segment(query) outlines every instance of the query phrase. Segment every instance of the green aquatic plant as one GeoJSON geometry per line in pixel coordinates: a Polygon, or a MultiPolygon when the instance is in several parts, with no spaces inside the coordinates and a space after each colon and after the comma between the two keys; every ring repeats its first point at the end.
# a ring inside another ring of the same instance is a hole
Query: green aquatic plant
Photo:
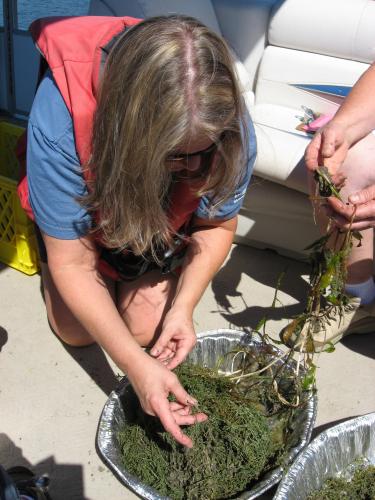
{"type": "MultiPolygon", "coordinates": [[[[195,446],[191,449],[183,448],[167,433],[163,429],[158,419],[146,415],[141,409],[135,396],[128,408],[126,416],[127,424],[118,436],[122,451],[124,468],[142,482],[156,489],[160,494],[175,499],[202,500],[229,498],[242,492],[263,473],[276,465],[282,459],[286,444],[291,414],[290,408],[279,413],[280,403],[267,394],[265,382],[256,389],[243,380],[240,384],[229,377],[218,374],[219,369],[212,370],[195,365],[185,364],[175,370],[182,384],[199,402],[199,410],[210,416],[206,422],[185,428],[185,432],[192,438],[195,446]]],[[[230,353],[233,362],[238,365],[237,353],[230,353]]]]}
{"type": "MultiPolygon", "coordinates": [[[[344,233],[329,221],[325,235],[315,241],[306,249],[310,251],[309,257],[310,267],[309,288],[304,309],[299,315],[294,318],[280,334],[280,342],[266,334],[267,317],[263,318],[255,329],[261,338],[264,346],[284,345],[283,352],[271,360],[268,364],[264,364],[258,369],[239,374],[238,379],[246,379],[253,380],[253,385],[257,386],[260,382],[260,375],[266,375],[269,379],[268,392],[278,399],[282,407],[288,407],[297,408],[305,404],[307,391],[314,392],[316,385],[316,374],[317,366],[315,360],[316,348],[314,342],[314,332],[318,330],[324,330],[334,316],[338,315],[342,317],[347,307],[351,307],[349,298],[345,293],[344,288],[347,275],[346,262],[354,243],[361,244],[361,234],[350,229],[344,233]],[[281,390],[286,381],[292,389],[286,392],[281,390]],[[291,369],[292,359],[296,362],[291,369]]],[[[316,191],[313,201],[319,204],[325,204],[327,197],[333,196],[341,200],[340,191],[341,186],[335,186],[327,168],[321,166],[315,173],[316,191]]],[[[271,308],[275,307],[278,301],[277,296],[285,271],[278,279],[271,308]]],[[[324,352],[334,352],[334,344],[328,342],[324,347],[324,352]]],[[[352,220],[355,214],[354,206],[352,220]]]]}
{"type": "MultiPolygon", "coordinates": [[[[355,215],[355,207],[353,207],[353,213],[349,228],[346,232],[339,229],[329,221],[325,234],[320,238],[312,243],[306,250],[310,250],[309,258],[310,266],[309,289],[304,310],[285,327],[280,335],[282,343],[290,348],[289,353],[292,355],[297,354],[297,369],[301,365],[306,373],[302,382],[302,388],[307,389],[315,386],[316,365],[313,358],[317,348],[314,342],[314,333],[318,331],[324,332],[332,317],[338,317],[342,318],[346,309],[351,307],[349,298],[346,294],[344,289],[347,276],[347,260],[355,242],[359,247],[362,238],[360,233],[350,229],[355,215]]],[[[317,204],[324,204],[327,198],[333,196],[341,200],[340,191],[341,186],[335,186],[326,167],[320,167],[315,173],[316,191],[313,201],[317,204]]],[[[327,342],[321,350],[332,353],[335,349],[333,343],[327,342]]]]}
{"type": "Polygon", "coordinates": [[[342,477],[332,478],[326,480],[321,489],[310,494],[307,498],[307,500],[375,500],[375,466],[371,465],[367,466],[362,466],[355,470],[353,477],[349,480],[342,477]]]}
{"type": "MultiPolygon", "coordinates": [[[[323,330],[331,317],[337,314],[341,317],[349,303],[349,298],[345,293],[344,288],[347,276],[347,259],[351,251],[355,240],[361,245],[361,233],[350,230],[344,232],[329,222],[325,234],[305,249],[310,251],[309,257],[310,267],[309,290],[304,311],[292,321],[282,334],[282,340],[287,345],[295,344],[297,350],[311,352],[315,351],[313,335],[314,331],[323,330]]],[[[334,185],[328,171],[325,167],[320,167],[315,174],[317,192],[314,201],[324,202],[327,197],[334,196],[342,201],[338,189],[334,185]]],[[[332,349],[332,345],[327,345],[328,350],[332,349]]],[[[354,218],[355,212],[355,206],[352,213],[354,218]]]]}

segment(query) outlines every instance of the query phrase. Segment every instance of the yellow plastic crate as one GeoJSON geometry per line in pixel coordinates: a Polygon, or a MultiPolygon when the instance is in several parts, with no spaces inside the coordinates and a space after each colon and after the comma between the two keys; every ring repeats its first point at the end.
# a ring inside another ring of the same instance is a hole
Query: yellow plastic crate
{"type": "Polygon", "coordinates": [[[23,128],[4,121],[0,121],[0,261],[29,275],[33,275],[39,270],[37,246],[33,222],[29,220],[21,206],[16,192],[19,173],[19,165],[14,150],[18,139],[24,130],[23,128]]]}

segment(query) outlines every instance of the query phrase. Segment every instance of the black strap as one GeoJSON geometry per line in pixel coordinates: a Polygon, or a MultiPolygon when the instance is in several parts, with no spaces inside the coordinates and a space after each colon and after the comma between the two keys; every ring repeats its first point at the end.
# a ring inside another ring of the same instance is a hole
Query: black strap
{"type": "Polygon", "coordinates": [[[147,272],[157,269],[163,274],[167,274],[172,272],[181,265],[185,255],[187,247],[187,243],[186,236],[176,235],[173,247],[167,250],[160,251],[158,257],[158,261],[155,260],[150,253],[145,255],[136,255],[129,250],[124,252],[103,248],[100,257],[118,272],[119,276],[122,281],[132,281],[140,277],[147,272]]]}

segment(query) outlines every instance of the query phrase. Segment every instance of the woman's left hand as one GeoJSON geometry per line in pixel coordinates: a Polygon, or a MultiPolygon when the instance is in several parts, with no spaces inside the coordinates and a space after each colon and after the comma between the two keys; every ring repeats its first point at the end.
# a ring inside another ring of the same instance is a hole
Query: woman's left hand
{"type": "Polygon", "coordinates": [[[187,356],[196,344],[196,335],[193,323],[192,314],[180,308],[172,306],[164,320],[161,333],[155,344],[151,350],[150,354],[164,364],[171,370],[175,368],[184,361],[187,356]]]}

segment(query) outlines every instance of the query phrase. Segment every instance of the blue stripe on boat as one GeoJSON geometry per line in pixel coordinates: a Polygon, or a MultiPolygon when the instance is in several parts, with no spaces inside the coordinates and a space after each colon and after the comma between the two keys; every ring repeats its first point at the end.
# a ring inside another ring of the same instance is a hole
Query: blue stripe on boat
{"type": "Polygon", "coordinates": [[[304,90],[311,91],[315,91],[326,94],[335,96],[346,97],[350,91],[352,87],[351,86],[335,85],[331,85],[309,84],[291,84],[295,87],[304,90]]]}

